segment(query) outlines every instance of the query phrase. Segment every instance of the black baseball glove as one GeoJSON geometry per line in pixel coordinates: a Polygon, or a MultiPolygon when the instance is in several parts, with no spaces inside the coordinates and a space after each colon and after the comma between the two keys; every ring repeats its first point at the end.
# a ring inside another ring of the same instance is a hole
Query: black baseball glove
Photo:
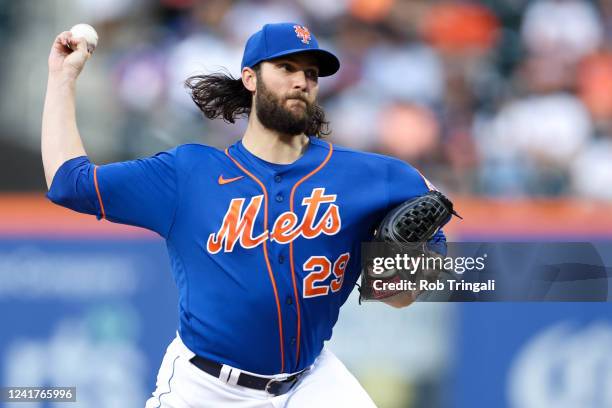
{"type": "Polygon", "coordinates": [[[400,244],[407,243],[427,242],[433,237],[440,228],[448,222],[453,215],[460,217],[453,209],[453,203],[439,191],[430,191],[424,195],[413,198],[403,203],[388,213],[376,230],[374,236],[374,241],[383,242],[396,243],[400,244]]]}
{"type": "MultiPolygon", "coordinates": [[[[394,256],[399,253],[407,254],[411,257],[437,257],[441,256],[430,249],[427,244],[442,226],[448,222],[453,215],[462,218],[454,211],[452,202],[439,191],[430,191],[426,194],[411,199],[403,203],[389,212],[375,230],[373,241],[388,244],[382,246],[382,252],[389,256],[394,256]]],[[[361,298],[374,299],[384,299],[398,293],[400,291],[378,290],[373,289],[373,280],[396,283],[404,279],[416,280],[423,279],[431,280],[436,279],[440,271],[423,269],[412,271],[390,269],[383,272],[373,273],[369,265],[370,260],[366,260],[366,265],[362,274],[360,291],[361,298]]]]}

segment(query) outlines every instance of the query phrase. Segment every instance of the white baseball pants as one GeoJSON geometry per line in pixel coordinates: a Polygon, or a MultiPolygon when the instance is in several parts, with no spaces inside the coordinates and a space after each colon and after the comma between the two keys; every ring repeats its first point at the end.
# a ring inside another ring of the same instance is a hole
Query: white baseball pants
{"type": "MultiPolygon", "coordinates": [[[[277,396],[272,396],[266,392],[230,384],[204,372],[195,366],[189,361],[195,354],[188,349],[177,335],[167,349],[157,377],[156,389],[144,408],[206,408],[210,407],[247,408],[297,408],[328,407],[375,408],[375,404],[356,379],[333,353],[325,348],[310,369],[288,393],[277,396]]],[[[232,373],[238,371],[235,367],[232,373]]]]}

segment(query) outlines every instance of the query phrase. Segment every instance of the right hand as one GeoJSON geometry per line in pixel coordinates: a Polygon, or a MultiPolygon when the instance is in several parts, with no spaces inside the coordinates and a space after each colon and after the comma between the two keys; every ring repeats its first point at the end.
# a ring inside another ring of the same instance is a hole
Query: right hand
{"type": "Polygon", "coordinates": [[[56,75],[64,77],[65,79],[76,80],[83,68],[87,60],[91,57],[86,40],[82,38],[73,38],[71,31],[64,31],[57,36],[52,46],[48,61],[50,75],[56,75]]]}

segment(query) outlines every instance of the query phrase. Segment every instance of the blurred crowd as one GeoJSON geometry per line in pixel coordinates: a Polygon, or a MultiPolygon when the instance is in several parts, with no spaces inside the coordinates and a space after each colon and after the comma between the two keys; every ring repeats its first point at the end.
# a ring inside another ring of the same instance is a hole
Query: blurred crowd
{"type": "MultiPolygon", "coordinates": [[[[182,82],[192,74],[223,70],[238,76],[243,47],[247,37],[267,22],[294,21],[307,25],[323,45],[339,55],[342,66],[337,76],[321,79],[321,101],[331,123],[331,140],[345,146],[393,155],[412,163],[443,189],[451,192],[499,197],[562,197],[573,196],[612,201],[612,0],[532,0],[444,1],[408,0],[305,0],[283,1],[251,0],[58,0],[48,2],[46,13],[23,1],[0,13],[5,38],[28,38],[37,45],[37,68],[24,70],[18,56],[25,51],[21,45],[4,49],[12,57],[0,63],[6,74],[0,75],[0,87],[5,95],[25,94],[26,103],[43,103],[44,86],[23,87],[26,80],[44,84],[46,56],[54,35],[76,23],[87,22],[97,27],[101,41],[81,80],[79,92],[79,127],[93,156],[106,161],[130,159],[191,141],[223,147],[241,136],[245,123],[234,125],[204,119],[191,100],[182,82]],[[27,34],[24,25],[41,23],[46,34],[27,34]],[[42,23],[43,18],[54,20],[53,24],[42,23]]],[[[40,110],[35,109],[30,119],[17,121],[24,106],[17,102],[0,110],[3,120],[13,131],[0,134],[0,138],[26,134],[32,148],[37,147],[40,110]]]]}

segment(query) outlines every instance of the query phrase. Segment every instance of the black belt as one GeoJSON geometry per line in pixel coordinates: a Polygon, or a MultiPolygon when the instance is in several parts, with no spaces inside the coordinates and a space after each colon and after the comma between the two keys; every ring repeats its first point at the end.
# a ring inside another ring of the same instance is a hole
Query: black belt
{"type": "MultiPolygon", "coordinates": [[[[237,383],[238,385],[257,390],[263,390],[274,395],[280,395],[284,394],[290,390],[307,370],[305,369],[284,379],[279,380],[256,376],[241,372],[238,378],[237,383]]],[[[194,365],[203,371],[218,378],[220,377],[221,372],[223,365],[219,363],[196,355],[189,361],[194,365]]]]}

